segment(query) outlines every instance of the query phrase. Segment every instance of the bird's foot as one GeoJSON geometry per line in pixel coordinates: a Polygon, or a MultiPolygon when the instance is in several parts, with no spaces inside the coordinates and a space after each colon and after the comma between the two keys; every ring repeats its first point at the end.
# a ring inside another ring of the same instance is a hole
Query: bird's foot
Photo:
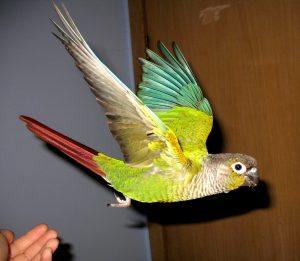
{"type": "Polygon", "coordinates": [[[117,195],[115,194],[114,194],[117,201],[117,203],[108,204],[108,206],[116,208],[126,208],[130,206],[131,204],[131,200],[130,198],[125,196],[125,199],[123,199],[117,195]]]}

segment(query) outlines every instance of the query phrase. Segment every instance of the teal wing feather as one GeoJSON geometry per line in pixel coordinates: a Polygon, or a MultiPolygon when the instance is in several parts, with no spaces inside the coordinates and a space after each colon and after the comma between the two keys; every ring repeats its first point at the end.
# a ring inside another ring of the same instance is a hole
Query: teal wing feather
{"type": "Polygon", "coordinates": [[[212,115],[212,110],[208,101],[204,96],[200,87],[196,80],[192,71],[187,61],[178,47],[174,42],[173,45],[173,49],[175,56],[167,49],[163,43],[159,42],[158,47],[161,53],[165,59],[164,59],[149,49],[145,50],[152,61],[150,61],[140,58],[143,70],[143,80],[139,85],[138,97],[151,109],[156,112],[162,112],[170,110],[170,109],[178,106],[192,108],[204,112],[208,115],[212,115]]]}

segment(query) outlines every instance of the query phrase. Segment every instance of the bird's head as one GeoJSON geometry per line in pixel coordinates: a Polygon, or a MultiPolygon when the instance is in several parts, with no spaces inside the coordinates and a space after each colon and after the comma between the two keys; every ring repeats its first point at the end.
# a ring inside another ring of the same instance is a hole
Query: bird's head
{"type": "Polygon", "coordinates": [[[209,154],[208,164],[212,167],[218,186],[218,190],[222,190],[224,192],[228,192],[237,188],[241,186],[246,186],[253,187],[257,185],[258,181],[257,162],[253,157],[247,155],[236,153],[237,154],[229,153],[225,153],[221,154],[209,154]]]}

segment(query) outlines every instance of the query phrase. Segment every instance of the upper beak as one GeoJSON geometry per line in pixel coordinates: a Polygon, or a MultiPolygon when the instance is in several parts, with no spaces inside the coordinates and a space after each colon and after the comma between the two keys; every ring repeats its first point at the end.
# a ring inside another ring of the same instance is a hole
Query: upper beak
{"type": "Polygon", "coordinates": [[[258,181],[258,172],[256,167],[252,167],[249,171],[246,172],[245,176],[246,180],[244,185],[247,186],[251,187],[255,187],[257,185],[258,181]]]}

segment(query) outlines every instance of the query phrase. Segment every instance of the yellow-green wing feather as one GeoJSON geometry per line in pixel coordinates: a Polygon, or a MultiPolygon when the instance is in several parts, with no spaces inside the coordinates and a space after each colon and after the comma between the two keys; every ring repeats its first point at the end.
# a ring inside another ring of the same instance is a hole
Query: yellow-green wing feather
{"type": "Polygon", "coordinates": [[[171,128],[177,137],[180,142],[181,147],[185,153],[190,152],[202,150],[202,154],[207,154],[206,143],[207,138],[211,130],[212,126],[213,116],[209,115],[204,112],[190,108],[184,107],[175,107],[166,112],[157,112],[157,114],[162,121],[170,128],[171,128]]]}

